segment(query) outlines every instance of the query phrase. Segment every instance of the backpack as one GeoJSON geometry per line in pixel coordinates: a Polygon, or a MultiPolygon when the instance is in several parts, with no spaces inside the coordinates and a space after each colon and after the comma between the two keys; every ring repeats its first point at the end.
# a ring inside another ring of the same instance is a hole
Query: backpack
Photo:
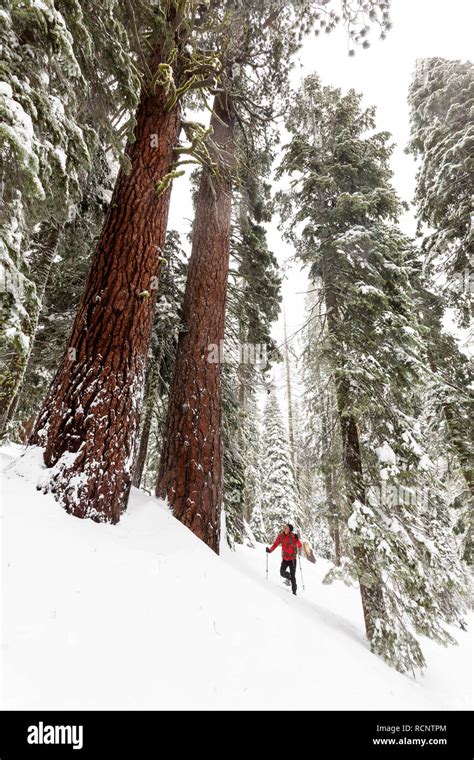
{"type": "MultiPolygon", "coordinates": [[[[292,532],[287,535],[292,537],[292,542],[291,540],[293,555],[294,553],[294,555],[295,560],[297,555],[298,541],[297,535],[292,532]]],[[[283,538],[286,534],[282,533],[279,535],[281,536],[280,541],[281,539],[282,550],[283,552],[283,538]]]]}

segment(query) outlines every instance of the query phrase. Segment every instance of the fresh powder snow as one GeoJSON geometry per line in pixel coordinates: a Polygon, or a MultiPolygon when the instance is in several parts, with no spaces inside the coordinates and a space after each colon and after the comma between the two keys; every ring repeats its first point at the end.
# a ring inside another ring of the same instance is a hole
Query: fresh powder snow
{"type": "Polygon", "coordinates": [[[165,504],[134,488],[128,510],[116,526],[71,517],[49,496],[35,490],[42,479],[41,451],[11,446],[2,449],[3,485],[3,679],[3,709],[179,709],[450,710],[471,708],[472,641],[470,632],[450,628],[459,645],[444,648],[424,638],[422,642],[428,666],[423,675],[402,675],[369,652],[358,589],[341,583],[321,584],[331,564],[317,557],[315,566],[303,559],[304,591],[298,567],[298,597],[281,584],[279,552],[270,555],[268,581],[265,576],[266,556],[262,543],[255,549],[238,545],[234,553],[223,543],[219,557],[170,514],[165,504]]]}

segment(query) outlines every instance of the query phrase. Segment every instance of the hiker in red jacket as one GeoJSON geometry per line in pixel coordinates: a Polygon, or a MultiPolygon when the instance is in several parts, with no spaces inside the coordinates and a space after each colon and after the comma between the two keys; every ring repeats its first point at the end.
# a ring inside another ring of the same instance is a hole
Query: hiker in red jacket
{"type": "Polygon", "coordinates": [[[284,579],[288,586],[291,583],[293,595],[296,595],[297,588],[296,579],[297,549],[303,547],[298,535],[293,533],[293,527],[290,523],[283,526],[283,532],[278,535],[271,548],[266,548],[266,553],[271,553],[280,543],[282,547],[282,561],[280,569],[280,574],[284,579]]]}

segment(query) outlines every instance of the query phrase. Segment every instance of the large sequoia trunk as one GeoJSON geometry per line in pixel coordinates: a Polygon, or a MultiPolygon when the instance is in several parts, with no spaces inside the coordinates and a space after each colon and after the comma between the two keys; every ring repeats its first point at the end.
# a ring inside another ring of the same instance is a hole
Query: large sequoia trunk
{"type": "Polygon", "coordinates": [[[231,217],[232,167],[234,160],[234,120],[230,103],[223,95],[216,98],[211,122],[219,169],[216,173],[207,168],[203,169],[198,193],[192,243],[183,309],[183,330],[179,337],[175,370],[170,390],[169,405],[157,485],[157,495],[168,500],[175,516],[217,553],[219,548],[222,489],[221,392],[220,363],[214,361],[209,346],[219,346],[223,338],[228,271],[231,217]]]}
{"type": "MultiPolygon", "coordinates": [[[[170,188],[157,193],[157,184],[171,171],[180,129],[180,105],[165,110],[167,96],[163,87],[157,84],[143,91],[136,117],[135,139],[125,149],[131,164],[130,174],[120,170],[66,351],[31,436],[30,443],[45,447],[44,464],[53,469],[45,487],[75,516],[116,523],[127,504],[131,481],[134,442],[138,425],[145,366],[152,326],[161,253],[164,244],[168,216],[170,188]]],[[[161,61],[161,50],[156,50],[149,67],[153,73],[161,61]]]]}

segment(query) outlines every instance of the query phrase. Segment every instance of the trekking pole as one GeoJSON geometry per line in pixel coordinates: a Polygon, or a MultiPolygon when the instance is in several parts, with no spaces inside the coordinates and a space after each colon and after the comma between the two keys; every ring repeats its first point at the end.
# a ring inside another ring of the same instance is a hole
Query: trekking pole
{"type": "Polygon", "coordinates": [[[268,580],[268,553],[266,553],[266,580],[268,580]]]}
{"type": "Polygon", "coordinates": [[[305,590],[304,582],[303,577],[301,561],[301,554],[298,554],[300,568],[301,578],[303,590],[305,590]]]}

